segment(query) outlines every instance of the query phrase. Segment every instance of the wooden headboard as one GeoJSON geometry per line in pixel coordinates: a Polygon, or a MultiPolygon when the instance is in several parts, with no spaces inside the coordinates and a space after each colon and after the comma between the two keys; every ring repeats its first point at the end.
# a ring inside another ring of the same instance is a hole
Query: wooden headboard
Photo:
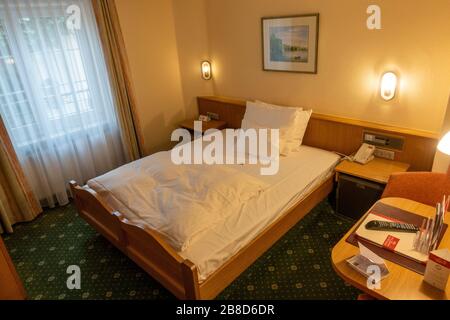
{"type": "MultiPolygon", "coordinates": [[[[362,142],[363,136],[363,132],[367,130],[391,135],[400,136],[405,139],[402,151],[396,151],[395,156],[395,160],[411,164],[410,170],[415,171],[430,171],[432,167],[435,153],[439,137],[437,133],[390,126],[376,123],[352,119],[317,113],[313,113],[306,132],[303,143],[306,145],[349,155],[357,151],[362,142]]],[[[211,97],[198,97],[198,105],[200,114],[205,114],[208,112],[213,112],[219,114],[221,120],[226,121],[229,128],[240,128],[246,109],[246,101],[222,97],[213,96],[211,97]]]]}

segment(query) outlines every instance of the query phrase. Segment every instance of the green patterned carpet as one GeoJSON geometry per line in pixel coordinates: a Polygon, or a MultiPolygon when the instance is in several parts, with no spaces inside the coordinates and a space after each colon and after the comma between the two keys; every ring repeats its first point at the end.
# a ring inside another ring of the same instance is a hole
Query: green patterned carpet
{"type": "MultiPolygon", "coordinates": [[[[16,226],[14,234],[4,236],[5,243],[24,283],[30,299],[174,299],[172,295],[108,242],[78,216],[74,207],[70,205],[65,207],[49,210],[33,222],[16,226]],[[78,265],[81,269],[81,290],[68,290],[66,284],[68,276],[66,272],[68,265],[78,265]]],[[[359,292],[342,281],[333,271],[330,261],[331,249],[351,226],[352,222],[334,214],[328,202],[324,202],[319,205],[235,281],[219,295],[218,299],[355,299],[359,292]]]]}

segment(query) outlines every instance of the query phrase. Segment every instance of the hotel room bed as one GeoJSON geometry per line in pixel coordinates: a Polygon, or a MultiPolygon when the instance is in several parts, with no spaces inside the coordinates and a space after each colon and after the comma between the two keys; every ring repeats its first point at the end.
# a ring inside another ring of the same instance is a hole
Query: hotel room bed
{"type": "Polygon", "coordinates": [[[315,206],[331,192],[333,185],[333,171],[340,157],[334,153],[302,145],[296,152],[280,157],[279,171],[277,175],[265,176],[260,175],[260,165],[186,165],[176,166],[170,160],[170,151],[158,153],[131,163],[91,180],[83,187],[71,181],[71,186],[77,208],[81,216],[118,248],[178,297],[186,299],[210,299],[217,295],[315,206]]]}
{"type": "MultiPolygon", "coordinates": [[[[148,181],[147,173],[152,175],[159,174],[161,170],[178,171],[173,165],[162,166],[158,165],[167,157],[169,152],[154,155],[124,166],[88,182],[88,187],[98,193],[109,205],[117,210],[132,223],[147,225],[157,231],[164,230],[164,240],[171,244],[180,256],[193,262],[197,267],[199,283],[203,282],[226,261],[258,235],[265,228],[300,201],[312,190],[330,177],[339,158],[336,154],[303,145],[300,150],[280,159],[280,170],[276,176],[260,176],[259,165],[236,165],[226,166],[229,173],[236,172],[236,180],[223,183],[232,183],[252,177],[264,187],[243,202],[233,199],[238,195],[232,194],[229,198],[237,204],[228,209],[232,211],[224,216],[216,215],[217,222],[206,228],[187,228],[189,232],[200,230],[183,248],[170,239],[170,229],[165,228],[163,220],[161,230],[153,223],[155,219],[162,219],[176,211],[173,219],[181,220],[191,218],[186,210],[200,210],[197,205],[192,206],[177,197],[191,196],[183,193],[173,196],[178,183],[171,179],[178,174],[187,174],[183,169],[167,179],[160,179],[152,183],[159,183],[162,187],[154,187],[148,181]],[[149,214],[150,211],[157,211],[157,215],[149,214]],[[166,191],[172,194],[167,196],[166,191]],[[147,198],[143,202],[142,197],[147,198]],[[156,206],[153,202],[159,202],[156,206]]],[[[210,211],[220,211],[225,212],[230,205],[227,200],[206,195],[196,198],[192,190],[192,198],[186,201],[198,201],[201,206],[207,209],[199,214],[215,216],[210,211]],[[205,204],[204,201],[213,201],[213,204],[205,204]]],[[[213,176],[223,173],[214,166],[207,171],[211,179],[206,179],[205,184],[195,185],[188,180],[188,187],[196,189],[198,193],[202,193],[201,187],[214,188],[212,180],[221,178],[213,176]]],[[[199,219],[198,223],[206,224],[210,222],[194,216],[193,219],[199,219]]],[[[176,227],[184,228],[183,223],[176,227]]],[[[201,173],[201,169],[192,173],[201,173]]]]}
{"type": "MultiPolygon", "coordinates": [[[[270,155],[261,148],[239,148],[243,141],[241,135],[231,141],[225,131],[217,132],[212,136],[175,147],[172,151],[160,152],[123,166],[104,175],[91,180],[83,187],[71,182],[76,206],[81,216],[119,249],[180,299],[210,299],[215,297],[333,190],[333,170],[340,158],[335,153],[301,145],[312,111],[296,108],[271,105],[259,101],[247,102],[245,114],[239,121],[246,134],[264,135],[267,128],[276,129],[275,134],[281,138],[271,141],[273,131],[266,142],[256,140],[252,142],[267,143],[270,155]],[[176,165],[171,156],[184,154],[193,162],[200,153],[192,154],[192,150],[205,154],[202,150],[215,150],[214,160],[236,158],[245,159],[244,164],[209,165],[205,164],[176,165]],[[224,141],[222,149],[216,144],[216,140],[224,141]]],[[[230,109],[222,115],[233,115],[235,110],[230,109]]]]}

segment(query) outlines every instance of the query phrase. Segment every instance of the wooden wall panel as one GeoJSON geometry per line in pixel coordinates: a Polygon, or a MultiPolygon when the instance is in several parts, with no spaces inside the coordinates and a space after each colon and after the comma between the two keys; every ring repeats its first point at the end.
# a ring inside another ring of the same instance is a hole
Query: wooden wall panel
{"type": "Polygon", "coordinates": [[[227,122],[227,128],[240,128],[242,120],[244,116],[246,108],[246,102],[241,100],[236,100],[228,98],[220,97],[198,97],[198,105],[200,114],[205,114],[208,112],[212,112],[216,113],[220,115],[220,120],[227,122]]]}
{"type": "MultiPolygon", "coordinates": [[[[361,144],[364,130],[394,135],[403,137],[405,141],[403,151],[395,153],[395,160],[410,163],[412,171],[430,171],[432,167],[439,136],[437,133],[410,129],[351,119],[323,114],[314,113],[311,119],[305,134],[304,143],[306,145],[349,155],[357,151],[361,144]]],[[[199,114],[205,114],[209,112],[219,113],[220,119],[227,122],[229,128],[240,128],[245,112],[246,105],[246,101],[242,100],[213,96],[215,97],[198,97],[199,114]]]]}

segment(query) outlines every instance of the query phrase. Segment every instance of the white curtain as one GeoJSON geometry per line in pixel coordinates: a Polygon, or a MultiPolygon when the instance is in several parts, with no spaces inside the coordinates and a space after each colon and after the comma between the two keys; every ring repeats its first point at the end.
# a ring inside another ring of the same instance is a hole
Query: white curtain
{"type": "Polygon", "coordinates": [[[44,205],[53,206],[57,204],[63,205],[68,203],[68,182],[73,179],[81,183],[121,165],[127,161],[121,139],[106,68],[91,3],[89,0],[0,0],[0,111],[26,176],[36,195],[44,205]]]}

